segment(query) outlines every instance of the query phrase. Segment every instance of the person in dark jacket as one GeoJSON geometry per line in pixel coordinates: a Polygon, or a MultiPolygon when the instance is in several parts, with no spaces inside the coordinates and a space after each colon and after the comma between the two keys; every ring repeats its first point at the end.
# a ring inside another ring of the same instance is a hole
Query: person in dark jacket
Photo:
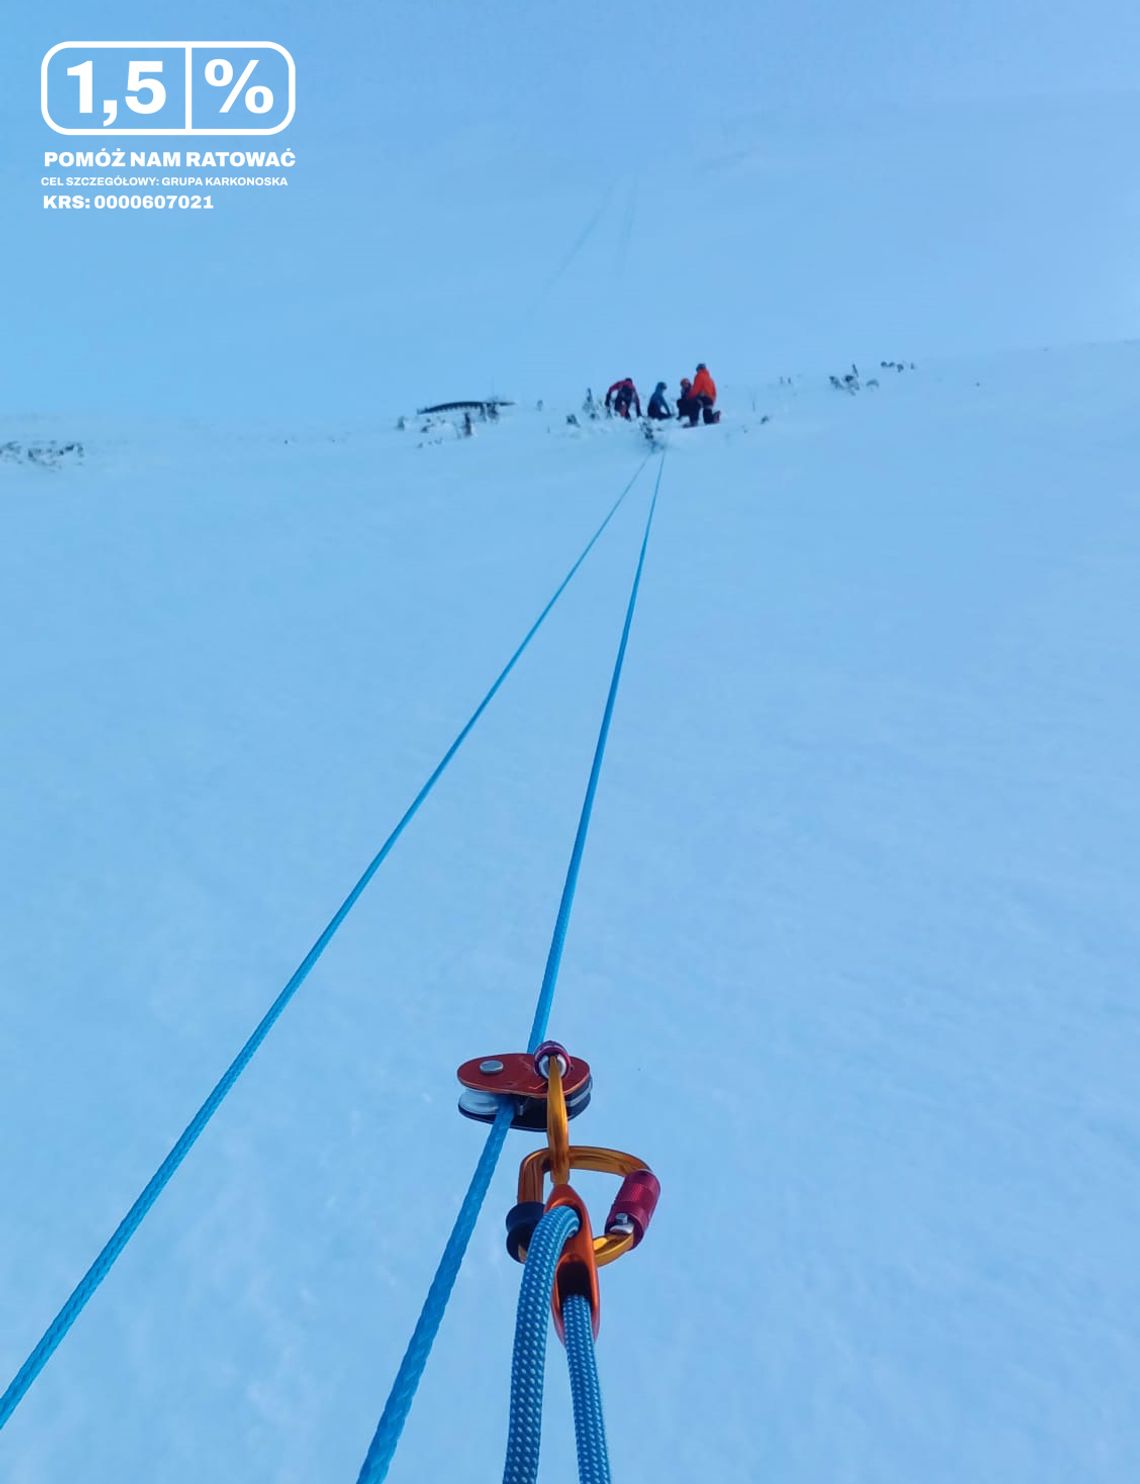
{"type": "Polygon", "coordinates": [[[690,426],[695,426],[699,420],[701,408],[701,403],[692,395],[692,383],[688,378],[682,377],[680,384],[680,390],[677,406],[677,418],[682,419],[687,419],[690,426]]]}
{"type": "Polygon", "coordinates": [[[641,418],[641,406],[637,391],[632,378],[627,377],[612,384],[606,395],[605,402],[606,410],[629,420],[631,404],[635,408],[637,417],[641,418]]]}
{"type": "Polygon", "coordinates": [[[673,416],[666,395],[666,383],[661,381],[657,383],[648,405],[647,416],[653,420],[667,420],[673,416]]]}

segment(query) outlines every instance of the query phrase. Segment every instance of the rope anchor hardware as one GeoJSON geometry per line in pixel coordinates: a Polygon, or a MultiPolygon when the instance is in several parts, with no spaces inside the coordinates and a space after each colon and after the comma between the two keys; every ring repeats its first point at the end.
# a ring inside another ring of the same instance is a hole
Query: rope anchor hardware
{"type": "Polygon", "coordinates": [[[547,1129],[548,1068],[551,1055],[556,1053],[568,1118],[573,1118],[587,1107],[591,1098],[592,1080],[589,1064],[580,1058],[571,1058],[564,1048],[553,1042],[545,1042],[534,1052],[513,1052],[471,1059],[457,1068],[457,1078],[465,1089],[459,1100],[458,1109],[465,1117],[492,1124],[505,1100],[514,1100],[511,1127],[539,1131],[547,1129]]]}
{"type": "MultiPolygon", "coordinates": [[[[639,1245],[649,1227],[660,1196],[660,1181],[639,1158],[616,1150],[591,1146],[568,1146],[568,1169],[613,1174],[623,1178],[605,1222],[603,1233],[591,1238],[595,1266],[605,1266],[639,1245]]],[[[534,1151],[521,1162],[518,1183],[518,1201],[506,1218],[508,1252],[517,1262],[524,1262],[531,1237],[542,1216],[557,1205],[573,1204],[581,1219],[584,1215],[580,1200],[567,1181],[556,1183],[548,1200],[543,1200],[545,1177],[554,1167],[550,1147],[534,1151]],[[572,1203],[564,1198],[566,1191],[576,1198],[572,1203]]],[[[588,1227],[588,1220],[582,1220],[582,1228],[588,1227]]]]}
{"type": "MultiPolygon", "coordinates": [[[[661,1193],[658,1179],[639,1158],[613,1149],[590,1146],[570,1146],[568,1130],[572,1097],[567,1090],[589,1085],[586,1063],[574,1060],[557,1042],[544,1042],[530,1058],[519,1057],[519,1076],[525,1078],[529,1101],[546,1112],[547,1146],[524,1157],[519,1168],[518,1201],[506,1217],[508,1253],[523,1264],[534,1232],[545,1213],[566,1205],[578,1216],[577,1230],[568,1240],[557,1267],[551,1304],[559,1336],[563,1339],[562,1299],[575,1292],[589,1301],[592,1326],[596,1338],[599,1322],[598,1266],[605,1266],[639,1244],[648,1228],[661,1193]],[[586,1204],[569,1183],[572,1169],[619,1175],[623,1181],[607,1217],[603,1234],[594,1237],[586,1204]],[[554,1189],[544,1201],[545,1176],[550,1172],[554,1189]],[[535,1088],[536,1078],[546,1085],[535,1088]]],[[[460,1069],[461,1081],[467,1082],[466,1072],[473,1062],[460,1069]]],[[[480,1072],[472,1075],[496,1077],[503,1074],[480,1072]]]]}
{"type": "Polygon", "coordinates": [[[659,1181],[638,1158],[613,1149],[570,1145],[564,1079],[573,1063],[566,1052],[554,1043],[546,1043],[534,1053],[535,1070],[546,1075],[547,1145],[521,1160],[517,1202],[507,1218],[507,1245],[512,1257],[524,1264],[517,1317],[512,1368],[510,1422],[503,1484],[537,1484],[540,1447],[544,1353],[550,1315],[566,1351],[569,1364],[580,1484],[610,1484],[611,1479],[594,1348],[600,1326],[599,1266],[616,1259],[640,1243],[650,1223],[660,1195],[659,1181]],[[600,1236],[594,1236],[586,1203],[569,1182],[575,1168],[619,1175],[623,1181],[600,1236]],[[548,1200],[542,1201],[548,1171],[554,1184],[548,1200]]]}

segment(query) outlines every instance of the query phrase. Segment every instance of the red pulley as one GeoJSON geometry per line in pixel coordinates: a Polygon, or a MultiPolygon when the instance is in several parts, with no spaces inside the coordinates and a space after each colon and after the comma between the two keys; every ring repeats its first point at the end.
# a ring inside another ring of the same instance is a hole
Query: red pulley
{"type": "Polygon", "coordinates": [[[538,1131],[546,1128],[548,1081],[545,1071],[540,1072],[536,1064],[541,1058],[556,1054],[562,1071],[562,1086],[568,1119],[572,1119],[588,1105],[593,1087],[589,1065],[584,1059],[570,1056],[558,1043],[547,1042],[535,1052],[506,1053],[474,1058],[464,1063],[457,1071],[458,1079],[466,1090],[460,1099],[459,1108],[464,1115],[479,1121],[492,1122],[503,1099],[512,1099],[514,1103],[513,1127],[538,1131]]]}

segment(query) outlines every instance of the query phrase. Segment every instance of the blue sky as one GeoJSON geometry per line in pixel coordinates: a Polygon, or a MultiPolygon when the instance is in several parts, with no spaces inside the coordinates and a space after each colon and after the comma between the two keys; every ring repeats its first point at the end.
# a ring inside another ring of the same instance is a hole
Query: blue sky
{"type": "Polygon", "coordinates": [[[732,0],[703,15],[676,4],[645,7],[350,3],[326,9],[290,4],[110,4],[52,5],[10,16],[0,67],[0,169],[8,307],[0,400],[17,410],[82,409],[224,417],[362,417],[429,398],[486,393],[555,396],[629,372],[642,381],[674,377],[701,358],[731,382],[877,354],[906,356],[1133,335],[1140,327],[1136,281],[1139,12],[1117,0],[1040,7],[1019,1],[868,5],[732,0]],[[299,78],[298,120],[284,137],[300,158],[288,192],[231,194],[211,216],[49,215],[40,209],[40,152],[58,143],[37,116],[38,61],[48,46],[67,38],[179,37],[278,39],[295,53],[299,78]]]}

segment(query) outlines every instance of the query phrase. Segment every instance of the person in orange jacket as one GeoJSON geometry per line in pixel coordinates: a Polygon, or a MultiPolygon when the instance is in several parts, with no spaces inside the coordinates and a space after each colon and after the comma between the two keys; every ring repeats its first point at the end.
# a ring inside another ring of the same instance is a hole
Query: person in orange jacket
{"type": "Polygon", "coordinates": [[[690,426],[696,426],[701,416],[707,425],[719,422],[719,413],[712,411],[716,396],[716,386],[704,363],[699,363],[694,381],[690,383],[686,377],[681,379],[681,393],[678,403],[677,416],[682,419],[687,419],[690,426]]]}
{"type": "Polygon", "coordinates": [[[700,405],[705,424],[712,424],[719,421],[719,413],[713,413],[717,392],[715,383],[705,364],[699,363],[689,396],[700,405]]]}

